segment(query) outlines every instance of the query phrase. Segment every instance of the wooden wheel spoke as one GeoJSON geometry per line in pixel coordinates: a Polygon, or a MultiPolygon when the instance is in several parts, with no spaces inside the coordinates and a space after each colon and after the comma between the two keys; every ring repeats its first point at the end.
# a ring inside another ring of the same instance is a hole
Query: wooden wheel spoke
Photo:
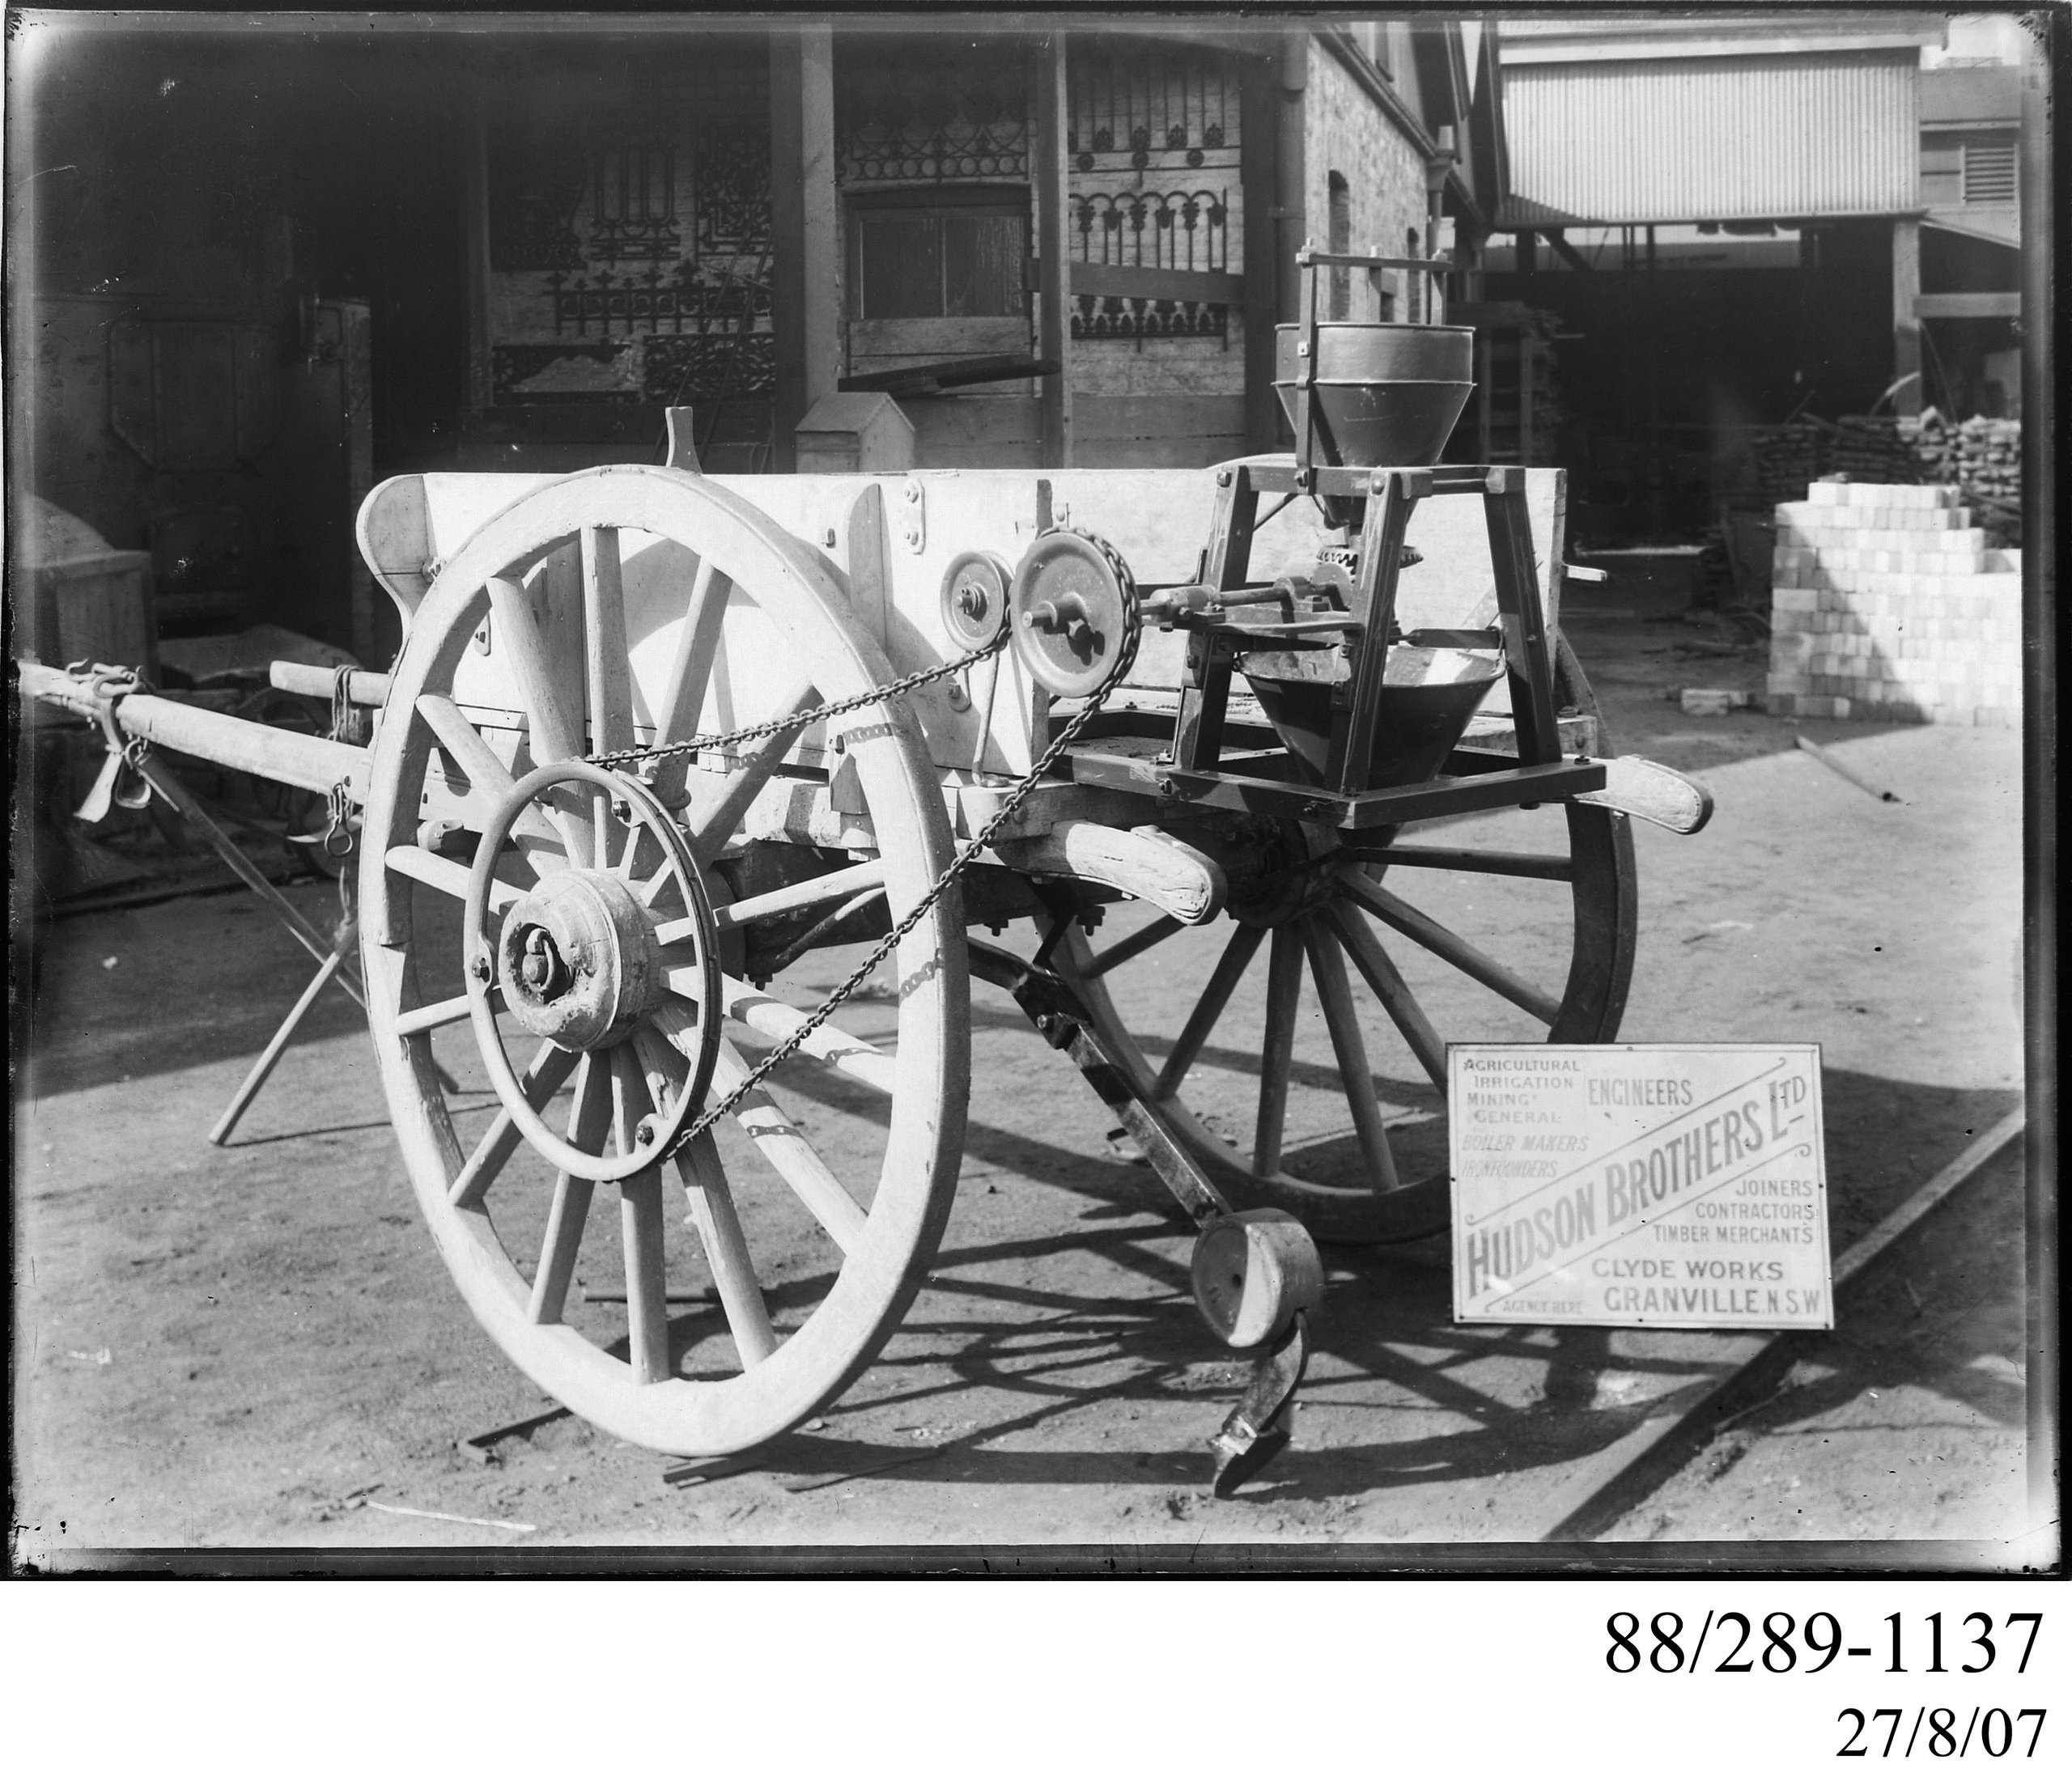
{"type": "MultiPolygon", "coordinates": [[[[754,799],[797,741],[800,731],[788,728],[754,744],[709,802],[688,813],[694,853],[703,865],[716,855],[727,844],[754,799]]],[[[771,713],[771,722],[791,719],[817,703],[817,693],[809,679],[800,678],[771,713]]],[[[703,775],[689,775],[686,784],[694,787],[703,775]]]]}
{"type": "Polygon", "coordinates": [[[1201,996],[1186,1022],[1155,1082],[1153,1099],[1164,1100],[1176,1093],[1221,1017],[1242,977],[1265,937],[1266,930],[1238,924],[1201,996]]]}
{"type": "Polygon", "coordinates": [[[1445,1045],[1393,962],[1358,912],[1333,906],[1326,913],[1331,928],[1434,1085],[1443,1090],[1446,1081],[1445,1045]]]}
{"type": "Polygon", "coordinates": [[[1079,974],[1088,979],[1097,978],[1170,939],[1186,925],[1175,917],[1164,914],[1115,945],[1096,955],[1079,974]]]}
{"type": "Polygon", "coordinates": [[[1574,878],[1574,864],[1567,855],[1513,851],[1397,845],[1361,853],[1361,860],[1390,866],[1473,872],[1489,875],[1568,881],[1574,878]]]}
{"type": "MultiPolygon", "coordinates": [[[[413,843],[389,848],[384,857],[388,868],[464,901],[469,894],[470,872],[469,866],[445,859],[413,843]]],[[[488,907],[491,913],[502,913],[526,893],[501,880],[492,880],[488,888],[488,907]]]]}
{"type": "Polygon", "coordinates": [[[580,534],[589,715],[593,753],[630,748],[635,743],[633,693],[627,640],[619,533],[611,528],[584,527],[580,534]]]}
{"type": "MultiPolygon", "coordinates": [[[[643,908],[654,909],[664,892],[677,881],[677,868],[673,860],[666,860],[652,876],[635,885],[635,895],[643,908]]],[[[680,903],[682,900],[680,893],[677,900],[680,903]]]]}
{"type": "MultiPolygon", "coordinates": [[[[621,1234],[627,1300],[629,1357],[636,1383],[652,1384],[670,1378],[667,1312],[663,1183],[659,1167],[645,1169],[620,1181],[621,1234]]],[[[616,1144],[622,1156],[638,1147],[635,1130],[653,1106],[639,1058],[631,1044],[621,1043],[609,1051],[612,1122],[616,1144]]]]}
{"type": "MultiPolygon", "coordinates": [[[[528,1321],[537,1325],[561,1323],[593,1194],[594,1182],[562,1172],[558,1173],[527,1312],[528,1321]]],[[[578,1066],[567,1137],[571,1143],[585,1151],[601,1151],[608,1135],[612,1108],[609,1084],[592,1056],[584,1054],[578,1066]]]]}
{"type": "MultiPolygon", "coordinates": [[[[399,1036],[408,1037],[430,1031],[469,1018],[472,1011],[471,999],[465,994],[401,1012],[395,1020],[395,1030],[399,1036]]],[[[488,992],[493,1011],[502,1007],[501,986],[492,986],[488,992]]]]}
{"type": "MultiPolygon", "coordinates": [[[[824,1022],[804,1041],[800,1050],[825,1062],[839,1072],[889,1095],[895,1090],[898,1070],[898,1058],[874,1045],[824,1022]]],[[[724,978],[724,1016],[774,1041],[785,1040],[807,1024],[806,1014],[739,979],[724,978]]]]}
{"type": "MultiPolygon", "coordinates": [[[[450,1204],[461,1209],[479,1206],[499,1172],[522,1142],[523,1134],[509,1109],[501,1108],[448,1189],[450,1204]]],[[[569,1077],[579,1056],[549,1041],[544,1042],[520,1079],[520,1086],[526,1103],[537,1113],[569,1077]]]]}
{"type": "MultiPolygon", "coordinates": [[[[580,713],[572,712],[557,679],[549,643],[524,584],[502,577],[488,580],[495,645],[507,661],[528,716],[528,751],[535,766],[577,757],[583,752],[580,713]]],[[[588,819],[567,819],[571,865],[583,867],[592,863],[593,840],[588,819]]]]}
{"type": "MultiPolygon", "coordinates": [[[[735,1109],[732,1116],[799,1198],[845,1253],[861,1240],[868,1216],[796,1125],[760,1087],[749,1094],[735,1109]]],[[[712,1087],[721,1097],[733,1093],[747,1077],[749,1066],[733,1045],[723,1041],[715,1062],[712,1087]]]]}
{"type": "MultiPolygon", "coordinates": [[[[651,842],[653,838],[644,825],[637,821],[626,825],[624,841],[617,861],[611,869],[617,876],[631,883],[636,876],[637,863],[644,842],[651,842]]],[[[667,872],[667,865],[661,871],[667,872]]]]}
{"type": "MultiPolygon", "coordinates": [[[[777,915],[792,913],[868,889],[883,888],[887,870],[882,860],[868,860],[830,873],[738,901],[714,911],[714,926],[722,931],[777,915]]],[[[694,935],[697,927],[694,918],[676,922],[664,922],[657,927],[657,939],[664,946],[694,935]]]]}
{"type": "MultiPolygon", "coordinates": [[[[630,654],[627,645],[619,534],[614,528],[592,526],[581,528],[580,545],[586,666],[585,687],[591,752],[600,754],[631,748],[635,741],[630,654]]],[[[595,864],[604,868],[619,846],[621,825],[611,812],[609,798],[600,790],[592,797],[592,819],[597,840],[595,864]]]]}
{"type": "Polygon", "coordinates": [[[1364,1160],[1378,1191],[1394,1192],[1399,1181],[1338,942],[1313,918],[1302,922],[1304,941],[1364,1160]]]}
{"type": "MultiPolygon", "coordinates": [[[[512,775],[490,748],[465,712],[451,698],[427,693],[418,699],[416,707],[446,756],[467,781],[468,791],[461,807],[478,829],[487,825],[494,805],[509,794],[516,782],[512,775]]],[[[571,837],[556,813],[529,807],[512,825],[512,837],[537,867],[542,850],[562,854],[563,863],[570,863],[571,837]]]]}
{"type": "Polygon", "coordinates": [[[1551,1028],[1560,1016],[1560,1002],[1529,983],[1426,914],[1353,870],[1340,873],[1340,881],[1348,895],[1378,918],[1465,974],[1529,1012],[1551,1028]]]}
{"type": "Polygon", "coordinates": [[[716,1146],[708,1133],[699,1135],[677,1154],[677,1161],[691,1211],[743,1369],[749,1370],[776,1351],[777,1342],[716,1146]]]}
{"type": "Polygon", "coordinates": [[[557,684],[548,640],[536,615],[529,594],[521,582],[492,577],[488,583],[495,648],[508,664],[528,717],[528,749],[536,766],[568,758],[581,753],[580,731],[557,684]]]}
{"type": "Polygon", "coordinates": [[[1276,1172],[1280,1164],[1301,980],[1301,940],[1292,927],[1282,926],[1272,930],[1264,1033],[1262,1044],[1259,1095],[1254,1148],[1254,1172],[1265,1176],[1276,1172]]]}
{"type": "Polygon", "coordinates": [[[709,560],[701,560],[696,570],[691,596],[661,704],[656,715],[657,744],[680,743],[697,732],[732,584],[709,560]]]}

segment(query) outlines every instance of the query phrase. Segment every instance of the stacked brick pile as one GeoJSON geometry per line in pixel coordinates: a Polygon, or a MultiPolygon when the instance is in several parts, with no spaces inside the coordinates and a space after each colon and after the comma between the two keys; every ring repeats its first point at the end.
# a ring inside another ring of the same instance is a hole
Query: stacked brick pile
{"type": "Polygon", "coordinates": [[[1768,706],[1774,713],[1807,716],[2004,726],[2018,725],[2020,709],[2021,613],[2019,553],[1989,549],[1953,488],[1825,481],[1811,485],[1808,500],[1779,504],[1773,565],[1773,637],[1768,706]]]}

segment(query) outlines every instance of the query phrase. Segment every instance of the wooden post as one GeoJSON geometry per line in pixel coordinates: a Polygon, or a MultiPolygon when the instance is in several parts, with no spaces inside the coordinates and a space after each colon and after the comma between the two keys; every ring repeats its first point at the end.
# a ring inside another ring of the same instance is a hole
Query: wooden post
{"type": "Polygon", "coordinates": [[[835,197],[832,32],[823,28],[772,32],[770,53],[772,235],[771,307],[777,369],[773,403],[773,470],[788,473],[796,470],[796,428],[815,401],[834,392],[840,372],[841,324],[835,197]]]}
{"type": "Polygon", "coordinates": [[[1298,314],[1301,299],[1300,278],[1293,261],[1296,252],[1308,238],[1306,210],[1306,98],[1309,36],[1303,31],[1285,33],[1277,59],[1276,151],[1276,265],[1277,269],[1280,319],[1293,321],[1298,314]]]}
{"type": "Polygon", "coordinates": [[[1534,462],[1536,443],[1534,434],[1534,407],[1536,384],[1533,324],[1529,315],[1522,316],[1517,330],[1518,428],[1518,462],[1523,466],[1534,462]]]}
{"type": "Polygon", "coordinates": [[[1066,146],[1069,121],[1066,40],[1064,32],[1055,32],[1037,49],[1030,87],[1034,121],[1033,143],[1039,284],[1038,357],[1059,364],[1059,372],[1041,380],[1039,465],[1047,468],[1068,468],[1074,460],[1070,384],[1069,189],[1066,146]]]}
{"type": "Polygon", "coordinates": [[[486,148],[487,100],[479,82],[472,91],[461,126],[465,134],[467,198],[466,214],[469,329],[469,401],[476,414],[485,413],[492,404],[491,355],[489,340],[490,262],[489,212],[489,173],[486,148]]]}
{"type": "Polygon", "coordinates": [[[1272,58],[1246,58],[1242,67],[1240,142],[1243,239],[1246,449],[1254,454],[1274,451],[1282,440],[1282,415],[1272,385],[1276,372],[1276,324],[1285,317],[1280,307],[1280,228],[1276,216],[1279,110],[1278,70],[1272,58]]]}
{"type": "Polygon", "coordinates": [[[1892,318],[1894,346],[1893,380],[1912,376],[1894,393],[1895,412],[1902,416],[1918,416],[1922,408],[1921,323],[1916,310],[1920,292],[1919,219],[1907,216],[1894,219],[1892,240],[1892,318]]]}

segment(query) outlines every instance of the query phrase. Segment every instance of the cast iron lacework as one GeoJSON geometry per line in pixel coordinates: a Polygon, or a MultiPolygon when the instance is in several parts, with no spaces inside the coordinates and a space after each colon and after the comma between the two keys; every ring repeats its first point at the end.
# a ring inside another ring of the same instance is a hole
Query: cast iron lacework
{"type": "Polygon", "coordinates": [[[675,151],[673,142],[625,141],[607,147],[598,157],[589,257],[609,264],[627,261],[658,262],[675,258],[681,248],[675,201],[675,151]]]}
{"type": "Polygon", "coordinates": [[[843,53],[838,85],[838,180],[847,185],[990,180],[1025,180],[1030,176],[1027,84],[1023,59],[1019,51],[953,48],[932,44],[878,47],[843,53]]]}
{"type": "Polygon", "coordinates": [[[1086,262],[1172,270],[1221,271],[1227,269],[1229,211],[1224,193],[1203,190],[1193,192],[1093,193],[1076,195],[1072,201],[1073,223],[1078,238],[1076,259],[1086,262]]]}
{"type": "Polygon", "coordinates": [[[1129,340],[1140,350],[1144,339],[1215,338],[1228,347],[1228,306],[1223,303],[1081,295],[1075,298],[1070,330],[1074,341],[1129,340]]]}
{"type": "Polygon", "coordinates": [[[709,125],[701,129],[696,142],[697,246],[699,255],[766,254],[770,249],[771,223],[771,171],[768,136],[742,125],[709,125]]]}
{"type": "Polygon", "coordinates": [[[770,393],[776,384],[774,335],[763,333],[715,333],[651,336],[642,342],[645,386],[652,401],[666,403],[706,403],[770,393]]]}
{"type": "Polygon", "coordinates": [[[555,333],[586,337],[595,323],[600,337],[623,334],[737,333],[767,326],[771,300],[766,256],[749,277],[737,277],[731,267],[715,277],[686,265],[669,272],[652,265],[643,273],[575,277],[554,273],[546,281],[553,303],[555,333]]]}
{"type": "Polygon", "coordinates": [[[1072,54],[1069,66],[1069,152],[1078,172],[1177,170],[1235,166],[1239,108],[1239,77],[1219,58],[1207,54],[1157,54],[1117,57],[1096,50],[1072,54]]]}

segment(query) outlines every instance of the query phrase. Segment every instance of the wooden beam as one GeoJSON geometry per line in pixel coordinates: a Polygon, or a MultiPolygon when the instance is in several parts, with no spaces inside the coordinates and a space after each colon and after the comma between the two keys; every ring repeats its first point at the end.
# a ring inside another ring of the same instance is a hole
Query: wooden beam
{"type": "Polygon", "coordinates": [[[1276,68],[1272,59],[1250,55],[1241,64],[1240,151],[1245,289],[1245,448],[1250,454],[1274,451],[1282,441],[1282,416],[1272,386],[1275,373],[1275,325],[1281,318],[1279,307],[1278,225],[1276,217],[1279,88],[1276,68]]]}
{"type": "Polygon", "coordinates": [[[1246,278],[1232,274],[1073,262],[1068,269],[1072,294],[1166,300],[1220,303],[1241,307],[1247,301],[1248,286],[1246,278]]]}
{"type": "Polygon", "coordinates": [[[1919,317],[1916,306],[1920,299],[1919,219],[1900,217],[1893,221],[1892,241],[1892,319],[1894,349],[1893,379],[1902,380],[1894,395],[1895,412],[1903,416],[1918,416],[1923,405],[1921,380],[1922,362],[1919,317]]]}
{"type": "Polygon", "coordinates": [[[1300,314],[1301,274],[1295,265],[1296,250],[1307,240],[1306,188],[1306,102],[1308,33],[1298,31],[1284,33],[1276,61],[1275,102],[1276,156],[1275,243],[1278,316],[1281,320],[1294,321],[1300,314]]]}
{"type": "Polygon", "coordinates": [[[1565,231],[1560,229],[1551,229],[1546,231],[1547,240],[1557,256],[1574,270],[1586,274],[1594,270],[1590,263],[1566,240],[1565,231]]]}
{"type": "Polygon", "coordinates": [[[1055,32],[1035,50],[1030,87],[1035,128],[1032,148],[1036,194],[1038,252],[1042,285],[1038,298],[1038,357],[1064,367],[1040,384],[1041,437],[1038,462],[1042,468],[1066,468],[1073,462],[1070,382],[1069,190],[1066,143],[1069,124],[1066,40],[1064,32],[1055,32]]]}
{"type": "Polygon", "coordinates": [[[833,129],[832,32],[825,28],[771,32],[770,98],[773,250],[771,307],[777,370],[773,401],[773,470],[788,473],[796,469],[795,428],[816,401],[834,391],[840,368],[841,346],[833,129]]]}
{"type": "Polygon", "coordinates": [[[1980,319],[2001,317],[2013,318],[2020,316],[2022,299],[2020,292],[1966,292],[1917,295],[1913,312],[1917,319],[1980,319]]]}
{"type": "Polygon", "coordinates": [[[493,405],[493,388],[489,333],[490,261],[489,213],[489,172],[486,146],[488,100],[486,90],[478,82],[472,91],[462,123],[465,141],[467,202],[466,212],[469,356],[468,389],[470,408],[478,414],[493,405]]]}

